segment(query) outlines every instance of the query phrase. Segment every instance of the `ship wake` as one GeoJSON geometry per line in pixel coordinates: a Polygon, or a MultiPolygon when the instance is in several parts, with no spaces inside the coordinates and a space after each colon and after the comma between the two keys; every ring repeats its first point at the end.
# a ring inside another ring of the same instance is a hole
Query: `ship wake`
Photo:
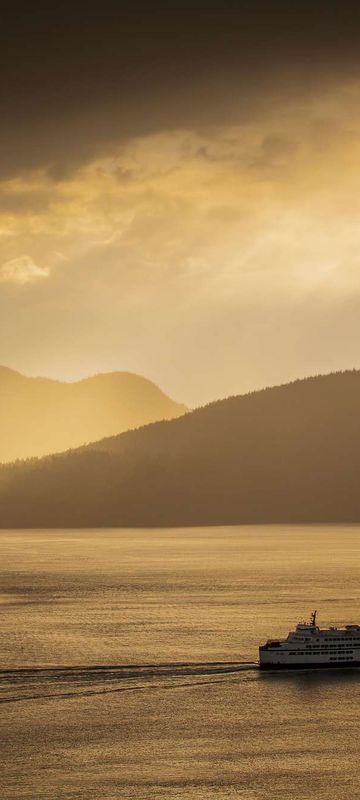
{"type": "Polygon", "coordinates": [[[257,670],[257,663],[241,661],[242,662],[220,661],[222,662],[179,662],[152,664],[122,665],[114,665],[30,667],[16,669],[0,670],[0,703],[14,703],[35,700],[73,699],[104,695],[110,693],[169,690],[217,683],[241,673],[257,670]]]}

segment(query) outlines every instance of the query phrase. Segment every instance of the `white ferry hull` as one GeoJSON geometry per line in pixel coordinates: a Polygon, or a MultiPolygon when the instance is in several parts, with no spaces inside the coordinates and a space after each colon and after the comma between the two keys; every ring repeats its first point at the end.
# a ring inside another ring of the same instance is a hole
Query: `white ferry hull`
{"type": "Polygon", "coordinates": [[[290,631],[286,639],[275,639],[269,640],[259,648],[259,666],[261,670],[324,669],[334,668],[332,669],[355,668],[360,667],[360,625],[351,624],[341,628],[329,628],[321,629],[316,623],[316,612],[313,612],[310,623],[299,623],[294,631],[290,631]]]}
{"type": "Polygon", "coordinates": [[[259,668],[262,670],[277,670],[322,669],[327,669],[360,668],[360,660],[357,661],[331,662],[317,662],[313,661],[309,662],[285,662],[281,663],[277,662],[268,662],[266,663],[259,661],[259,668]]]}

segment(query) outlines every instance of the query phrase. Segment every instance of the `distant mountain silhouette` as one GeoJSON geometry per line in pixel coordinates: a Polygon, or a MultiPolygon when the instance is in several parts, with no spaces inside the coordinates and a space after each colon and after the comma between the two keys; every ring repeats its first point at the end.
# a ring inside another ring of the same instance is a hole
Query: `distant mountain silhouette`
{"type": "Polygon", "coordinates": [[[296,381],[290,384],[216,402],[172,421],[155,423],[141,429],[110,438],[74,452],[0,470],[0,523],[1,527],[176,526],[245,523],[262,523],[360,521],[360,371],[350,371],[296,381]]]}
{"type": "Polygon", "coordinates": [[[0,462],[64,451],[95,440],[158,420],[173,418],[186,412],[186,407],[174,402],[150,381],[138,375],[124,372],[101,374],[73,383],[65,383],[44,378],[30,378],[5,367],[0,367],[0,462]]]}

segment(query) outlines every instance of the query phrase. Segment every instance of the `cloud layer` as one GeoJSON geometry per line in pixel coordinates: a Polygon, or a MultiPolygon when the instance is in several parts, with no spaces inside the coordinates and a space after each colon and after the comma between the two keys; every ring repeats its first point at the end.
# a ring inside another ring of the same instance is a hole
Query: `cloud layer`
{"type": "Polygon", "coordinates": [[[3,281],[21,285],[33,282],[50,276],[50,271],[48,267],[42,267],[36,264],[29,255],[23,255],[5,262],[0,268],[0,279],[3,281]]]}
{"type": "Polygon", "coordinates": [[[0,182],[1,313],[3,338],[0,360],[22,369],[68,377],[104,369],[124,368],[148,374],[179,398],[192,403],[305,374],[359,363],[354,341],[360,332],[356,319],[360,289],[360,274],[358,262],[360,86],[355,79],[309,96],[265,103],[261,113],[243,121],[159,130],[150,134],[118,139],[66,174],[54,176],[45,167],[24,171],[0,182]]]}

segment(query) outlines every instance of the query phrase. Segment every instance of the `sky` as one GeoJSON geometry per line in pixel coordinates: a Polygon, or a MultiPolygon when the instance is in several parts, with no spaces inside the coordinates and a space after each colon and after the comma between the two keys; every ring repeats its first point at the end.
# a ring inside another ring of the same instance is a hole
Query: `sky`
{"type": "Polygon", "coordinates": [[[54,8],[38,3],[0,11],[0,363],[28,374],[72,380],[100,372],[126,370],[146,375],[177,400],[192,405],[321,372],[360,366],[360,7],[350,2],[268,2],[174,3],[103,3],[95,10],[81,3],[54,8]]]}

